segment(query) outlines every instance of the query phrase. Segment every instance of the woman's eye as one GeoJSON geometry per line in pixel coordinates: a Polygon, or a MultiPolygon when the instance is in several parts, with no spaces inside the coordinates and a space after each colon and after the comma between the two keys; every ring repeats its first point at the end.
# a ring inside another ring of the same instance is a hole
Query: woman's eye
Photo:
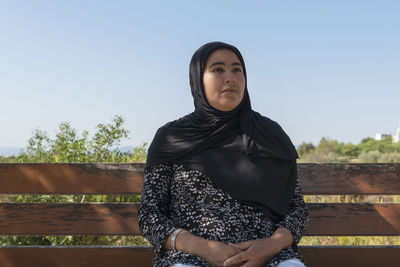
{"type": "Polygon", "coordinates": [[[214,71],[212,72],[223,72],[223,68],[216,68],[212,70],[214,71]]]}
{"type": "Polygon", "coordinates": [[[233,72],[242,72],[241,68],[235,68],[234,67],[233,72]]]}

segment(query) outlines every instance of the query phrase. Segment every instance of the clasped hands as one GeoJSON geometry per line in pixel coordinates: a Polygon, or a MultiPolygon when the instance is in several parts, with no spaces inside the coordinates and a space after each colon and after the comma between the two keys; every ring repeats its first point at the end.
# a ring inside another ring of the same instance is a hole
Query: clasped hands
{"type": "MultiPolygon", "coordinates": [[[[213,266],[222,267],[231,267],[235,266],[246,267],[253,267],[264,266],[267,261],[286,247],[290,246],[293,242],[293,238],[289,230],[279,227],[271,237],[253,240],[236,244],[230,243],[227,244],[223,242],[214,240],[208,240],[194,235],[187,231],[184,231],[178,235],[176,242],[176,249],[198,256],[206,261],[213,266]]],[[[172,249],[171,242],[172,233],[164,245],[164,248],[168,249],[172,249]]]]}
{"type": "Polygon", "coordinates": [[[206,260],[213,266],[234,267],[232,266],[249,267],[253,267],[264,266],[268,260],[281,251],[279,247],[274,241],[269,238],[253,240],[236,244],[230,243],[226,244],[222,242],[217,241],[213,241],[210,245],[212,252],[208,255],[206,260]]]}

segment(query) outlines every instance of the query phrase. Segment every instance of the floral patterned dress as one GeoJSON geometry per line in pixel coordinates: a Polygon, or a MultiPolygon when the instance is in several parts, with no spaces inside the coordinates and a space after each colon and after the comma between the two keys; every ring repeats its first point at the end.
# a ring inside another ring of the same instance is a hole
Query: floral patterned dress
{"type": "Polygon", "coordinates": [[[295,193],[291,201],[288,213],[282,221],[275,223],[267,217],[257,207],[240,202],[232,198],[230,194],[217,187],[210,178],[195,170],[187,170],[182,165],[162,163],[146,168],[144,174],[144,184],[141,199],[141,206],[139,214],[139,225],[142,235],[147,238],[154,247],[156,256],[153,262],[153,266],[170,266],[177,263],[199,266],[210,266],[207,262],[200,258],[182,251],[175,252],[161,248],[170,235],[176,228],[183,228],[195,235],[207,239],[235,243],[264,238],[271,236],[278,227],[284,227],[292,233],[294,241],[293,246],[285,249],[268,261],[266,266],[275,266],[286,259],[295,258],[302,260],[302,256],[297,251],[297,244],[306,228],[308,221],[308,212],[305,205],[300,184],[297,178],[295,193]]]}

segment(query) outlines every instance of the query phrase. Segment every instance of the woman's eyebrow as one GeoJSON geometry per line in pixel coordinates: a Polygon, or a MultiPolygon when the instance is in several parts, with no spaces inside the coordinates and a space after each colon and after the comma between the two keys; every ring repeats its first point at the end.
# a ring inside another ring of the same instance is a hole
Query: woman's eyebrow
{"type": "MultiPolygon", "coordinates": [[[[225,63],[223,62],[215,62],[211,64],[208,68],[210,68],[216,65],[225,65],[225,63]]],[[[235,62],[231,64],[233,65],[231,66],[242,66],[240,62],[235,62]]]]}
{"type": "Polygon", "coordinates": [[[223,62],[215,62],[211,64],[208,68],[210,68],[216,65],[225,65],[225,63],[223,62]]]}

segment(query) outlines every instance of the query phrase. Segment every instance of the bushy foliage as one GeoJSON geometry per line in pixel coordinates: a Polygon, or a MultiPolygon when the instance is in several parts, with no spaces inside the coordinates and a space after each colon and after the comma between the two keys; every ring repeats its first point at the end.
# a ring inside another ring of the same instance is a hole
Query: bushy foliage
{"type": "Polygon", "coordinates": [[[397,152],[383,153],[377,150],[373,150],[375,151],[369,151],[365,153],[361,153],[359,158],[360,162],[371,163],[400,163],[400,153],[397,152]]]}
{"type": "Polygon", "coordinates": [[[301,157],[309,153],[314,150],[315,150],[315,146],[312,143],[302,142],[297,149],[297,151],[299,155],[299,157],[301,157]]]}
{"type": "MultiPolygon", "coordinates": [[[[38,129],[34,130],[33,135],[28,141],[28,144],[24,151],[19,156],[5,157],[0,157],[0,162],[5,163],[10,163],[14,162],[23,163],[51,162],[58,163],[72,163],[107,162],[114,163],[145,162],[147,155],[147,142],[141,145],[128,152],[121,152],[118,148],[121,140],[129,137],[129,131],[123,127],[124,119],[120,116],[115,116],[109,124],[97,124],[96,131],[91,139],[89,137],[89,132],[85,129],[80,136],[75,128],[73,128],[69,122],[62,122],[59,126],[54,139],[50,138],[47,133],[38,129]]],[[[0,245],[116,245],[120,244],[129,245],[148,245],[149,243],[141,237],[123,236],[55,236],[0,236],[0,245]]],[[[114,202],[137,202],[141,199],[136,195],[24,195],[4,195],[0,197],[0,202],[114,202]]]]}
{"type": "Polygon", "coordinates": [[[36,129],[28,142],[28,145],[24,152],[17,157],[16,161],[21,163],[36,162],[53,162],[62,163],[79,162],[83,163],[92,162],[132,162],[145,161],[146,155],[146,143],[134,148],[133,152],[122,152],[117,149],[121,140],[129,137],[129,131],[123,128],[124,119],[120,116],[115,116],[111,123],[105,124],[101,123],[97,125],[95,134],[89,140],[89,132],[85,129],[80,136],[76,129],[72,128],[69,122],[64,122],[60,124],[58,130],[54,139],[51,139],[46,132],[36,129]]]}
{"type": "Polygon", "coordinates": [[[342,162],[358,162],[371,163],[378,162],[383,163],[387,162],[396,163],[400,163],[400,143],[393,143],[391,136],[382,140],[375,140],[371,138],[363,138],[359,144],[345,143],[323,137],[317,146],[315,146],[311,143],[304,142],[297,148],[300,158],[299,162],[315,162],[319,163],[342,162]]]}
{"type": "Polygon", "coordinates": [[[391,137],[387,137],[382,140],[375,140],[371,138],[367,138],[363,139],[359,145],[360,149],[362,153],[367,153],[371,151],[378,151],[382,153],[385,153],[400,152],[400,143],[393,143],[391,137]]]}
{"type": "Polygon", "coordinates": [[[16,162],[16,157],[14,156],[7,156],[9,157],[0,156],[0,163],[12,163],[16,162]]]}

